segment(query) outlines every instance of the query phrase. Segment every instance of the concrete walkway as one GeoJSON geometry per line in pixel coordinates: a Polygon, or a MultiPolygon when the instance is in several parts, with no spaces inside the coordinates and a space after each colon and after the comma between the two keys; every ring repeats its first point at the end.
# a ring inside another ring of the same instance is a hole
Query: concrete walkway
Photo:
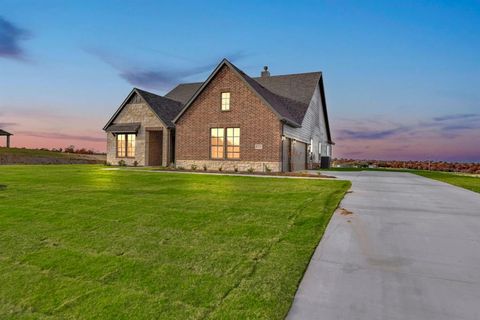
{"type": "Polygon", "coordinates": [[[301,283],[287,319],[404,320],[435,320],[480,319],[480,194],[443,183],[407,173],[361,171],[363,172],[328,172],[338,177],[351,180],[353,193],[347,194],[341,205],[353,214],[335,213],[301,283]]]}

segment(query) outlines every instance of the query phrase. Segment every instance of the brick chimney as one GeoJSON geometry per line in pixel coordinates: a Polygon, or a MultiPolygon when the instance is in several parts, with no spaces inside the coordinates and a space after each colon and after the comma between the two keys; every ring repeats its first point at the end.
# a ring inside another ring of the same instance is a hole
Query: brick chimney
{"type": "Polygon", "coordinates": [[[268,66],[264,66],[264,69],[261,73],[261,77],[268,77],[270,76],[270,72],[268,70],[268,66]]]}

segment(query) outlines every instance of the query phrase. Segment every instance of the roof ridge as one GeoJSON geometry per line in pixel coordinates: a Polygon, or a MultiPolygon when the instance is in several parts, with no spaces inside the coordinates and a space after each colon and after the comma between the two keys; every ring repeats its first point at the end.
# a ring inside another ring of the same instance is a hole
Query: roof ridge
{"type": "Polygon", "coordinates": [[[153,96],[158,97],[164,99],[169,100],[173,102],[178,103],[183,105],[184,104],[179,101],[169,98],[165,96],[160,95],[138,88],[135,87],[134,89],[138,91],[152,95],[155,95],[153,96]]]}

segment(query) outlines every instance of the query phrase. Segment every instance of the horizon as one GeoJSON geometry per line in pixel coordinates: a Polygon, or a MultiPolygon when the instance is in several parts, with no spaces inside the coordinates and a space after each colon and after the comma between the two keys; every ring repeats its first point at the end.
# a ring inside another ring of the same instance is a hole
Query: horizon
{"type": "Polygon", "coordinates": [[[480,1],[364,2],[319,2],[301,1],[294,4],[270,2],[222,3],[171,3],[143,2],[142,7],[131,1],[122,2],[122,7],[113,1],[72,3],[5,0],[0,13],[0,69],[4,76],[0,78],[0,128],[15,134],[11,137],[12,147],[43,148],[64,148],[70,145],[105,152],[106,136],[102,128],[134,86],[163,96],[178,83],[204,81],[222,58],[226,57],[251,77],[258,77],[265,64],[273,75],[323,71],[329,118],[334,142],[333,158],[419,161],[480,162],[480,62],[477,56],[480,51],[480,1]]]}

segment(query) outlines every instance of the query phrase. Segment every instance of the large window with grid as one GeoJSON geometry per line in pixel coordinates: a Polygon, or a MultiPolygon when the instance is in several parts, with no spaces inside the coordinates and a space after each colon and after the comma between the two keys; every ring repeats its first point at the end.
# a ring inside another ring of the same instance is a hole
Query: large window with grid
{"type": "Polygon", "coordinates": [[[240,128],[228,128],[226,129],[227,133],[227,138],[226,155],[227,159],[239,159],[240,157],[240,128]]]}
{"type": "Polygon", "coordinates": [[[222,92],[221,95],[221,110],[224,111],[229,111],[230,109],[230,92],[222,92]]]}
{"type": "Polygon", "coordinates": [[[224,156],[224,128],[211,128],[211,158],[214,159],[222,159],[224,156]]]}
{"type": "Polygon", "coordinates": [[[136,138],[135,134],[117,134],[116,138],[117,140],[117,157],[135,157],[135,144],[136,138]]]}

